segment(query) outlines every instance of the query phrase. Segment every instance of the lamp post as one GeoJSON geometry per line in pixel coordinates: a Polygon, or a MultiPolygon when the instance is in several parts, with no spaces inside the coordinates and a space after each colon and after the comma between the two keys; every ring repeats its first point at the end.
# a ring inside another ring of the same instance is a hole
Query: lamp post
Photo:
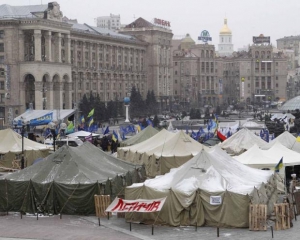
{"type": "MultiPolygon", "coordinates": [[[[21,129],[21,141],[22,145],[21,160],[21,169],[24,169],[25,167],[24,149],[24,136],[26,132],[26,128],[29,124],[30,123],[23,120],[22,122],[21,129]]],[[[15,129],[17,129],[17,125],[15,122],[14,126],[15,124],[15,129]]]]}
{"type": "Polygon", "coordinates": [[[22,139],[22,147],[21,162],[21,169],[24,169],[25,162],[24,157],[24,140],[25,128],[25,124],[22,123],[21,133],[22,139]]]}
{"type": "Polygon", "coordinates": [[[50,130],[53,137],[53,145],[54,151],[55,153],[56,138],[57,134],[56,133],[56,124],[54,122],[50,122],[48,125],[48,127],[50,130]]]}

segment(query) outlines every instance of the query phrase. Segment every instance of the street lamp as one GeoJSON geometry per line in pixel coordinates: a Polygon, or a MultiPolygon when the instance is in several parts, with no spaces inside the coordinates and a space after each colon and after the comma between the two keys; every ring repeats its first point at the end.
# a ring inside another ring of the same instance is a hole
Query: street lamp
{"type": "MultiPolygon", "coordinates": [[[[26,128],[29,124],[29,122],[22,120],[21,132],[22,146],[21,161],[21,169],[24,169],[25,165],[24,152],[24,136],[26,132],[26,130],[25,126],[26,128]]],[[[15,128],[17,128],[17,124],[15,124],[15,128]]]]}
{"type": "Polygon", "coordinates": [[[50,122],[49,124],[48,122],[48,128],[50,129],[53,139],[53,145],[54,151],[55,153],[56,138],[57,134],[56,133],[56,124],[54,122],[50,122]]]}

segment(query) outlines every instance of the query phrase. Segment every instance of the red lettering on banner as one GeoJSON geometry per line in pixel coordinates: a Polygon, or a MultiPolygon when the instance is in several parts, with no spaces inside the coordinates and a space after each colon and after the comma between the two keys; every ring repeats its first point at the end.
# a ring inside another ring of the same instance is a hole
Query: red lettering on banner
{"type": "Polygon", "coordinates": [[[157,211],[158,210],[161,203],[161,201],[156,201],[152,203],[152,209],[151,207],[150,211],[157,211]]]}
{"type": "Polygon", "coordinates": [[[122,199],[119,198],[119,200],[117,204],[111,211],[116,211],[119,207],[119,210],[122,210],[123,206],[123,202],[124,203],[122,199]]]}

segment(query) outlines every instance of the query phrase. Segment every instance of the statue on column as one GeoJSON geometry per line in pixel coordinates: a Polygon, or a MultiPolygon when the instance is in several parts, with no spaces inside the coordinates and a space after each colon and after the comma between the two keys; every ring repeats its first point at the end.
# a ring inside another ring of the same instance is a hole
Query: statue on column
{"type": "Polygon", "coordinates": [[[125,97],[124,99],[124,103],[126,110],[126,117],[125,122],[130,122],[129,119],[129,111],[128,110],[130,102],[130,98],[129,97],[125,97]]]}

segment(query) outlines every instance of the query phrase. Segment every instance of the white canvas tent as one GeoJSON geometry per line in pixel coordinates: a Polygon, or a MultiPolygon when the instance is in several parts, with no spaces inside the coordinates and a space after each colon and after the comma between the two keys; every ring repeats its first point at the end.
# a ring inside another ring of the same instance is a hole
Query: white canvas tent
{"type": "Polygon", "coordinates": [[[279,142],[280,143],[289,149],[290,149],[296,152],[300,153],[300,144],[292,134],[287,131],[284,132],[278,136],[273,140],[260,148],[264,149],[268,149],[275,145],[275,144],[279,142]]]}
{"type": "Polygon", "coordinates": [[[197,223],[198,226],[207,225],[214,226],[247,227],[249,224],[249,202],[255,203],[268,204],[268,211],[270,212],[276,200],[277,196],[276,182],[272,171],[265,171],[251,168],[240,163],[232,158],[224,151],[217,146],[210,149],[205,148],[197,155],[180,167],[173,169],[167,174],[148,180],[140,184],[133,184],[125,189],[125,199],[151,199],[167,197],[166,201],[159,215],[150,213],[143,214],[139,213],[129,214],[125,217],[133,221],[148,222],[153,222],[157,217],[157,222],[174,226],[185,225],[194,225],[197,223]],[[221,197],[221,205],[215,205],[209,200],[216,196],[221,197]]]}
{"type": "Polygon", "coordinates": [[[100,134],[93,133],[85,131],[80,131],[76,132],[66,135],[71,138],[78,137],[87,137],[91,135],[92,133],[92,137],[100,136],[100,134]]]}
{"type": "MultiPolygon", "coordinates": [[[[22,136],[9,128],[10,129],[0,130],[0,154],[4,155],[0,160],[0,167],[11,168],[12,166],[12,161],[16,159],[21,157],[22,149],[22,136]]],[[[24,148],[25,166],[29,166],[32,165],[33,161],[38,158],[43,158],[49,155],[49,151],[52,147],[48,145],[44,145],[28,139],[24,137],[24,148]]]]}
{"type": "Polygon", "coordinates": [[[257,145],[255,145],[243,154],[234,157],[235,159],[244,164],[252,167],[261,169],[264,168],[268,168],[274,171],[275,166],[276,166],[282,157],[283,157],[283,165],[286,166],[300,165],[300,154],[283,146],[280,142],[276,142],[272,147],[266,150],[264,150],[260,149],[257,145]]]}
{"type": "Polygon", "coordinates": [[[164,129],[149,139],[141,143],[128,147],[118,148],[118,158],[137,164],[145,164],[146,172],[148,176],[153,177],[159,174],[163,174],[167,172],[172,168],[180,166],[187,161],[200,152],[203,147],[203,145],[193,139],[186,134],[182,130],[176,133],[172,133],[164,129]]]}
{"type": "Polygon", "coordinates": [[[266,142],[246,128],[243,128],[227,139],[224,142],[220,143],[220,147],[228,152],[228,153],[237,155],[244,151],[249,149],[250,148],[254,145],[262,146],[266,145],[266,142]]]}

